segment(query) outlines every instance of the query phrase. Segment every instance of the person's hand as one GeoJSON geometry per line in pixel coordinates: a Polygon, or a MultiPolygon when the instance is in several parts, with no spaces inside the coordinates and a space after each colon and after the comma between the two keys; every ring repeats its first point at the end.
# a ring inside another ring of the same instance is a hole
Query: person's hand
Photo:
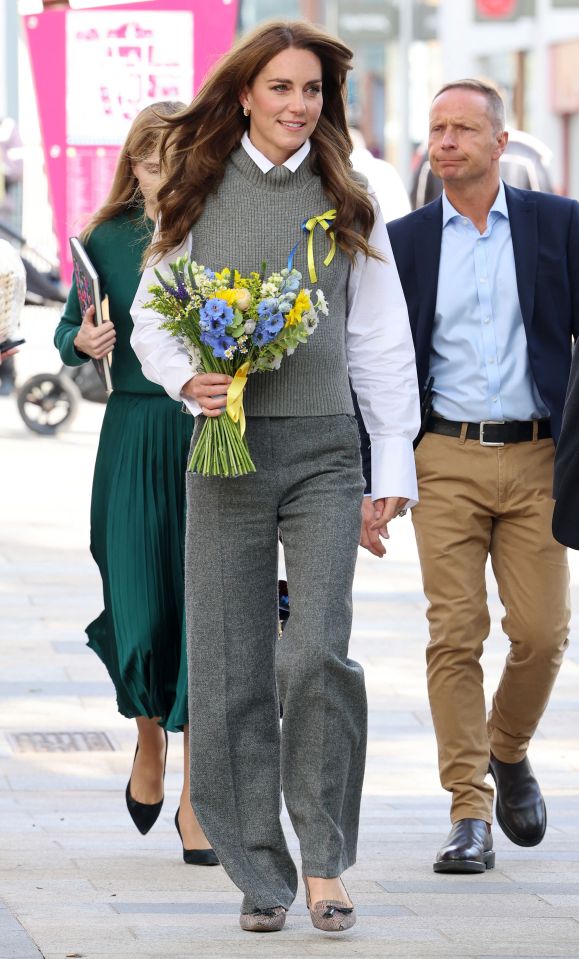
{"type": "Polygon", "coordinates": [[[85,354],[94,359],[101,359],[113,350],[116,340],[116,334],[114,325],[109,319],[98,327],[95,323],[94,318],[95,310],[94,306],[90,306],[83,316],[82,322],[78,332],[73,342],[77,352],[85,354]]]}
{"type": "Polygon", "coordinates": [[[388,523],[405,509],[408,499],[399,497],[391,497],[379,499],[372,501],[370,497],[364,497],[362,505],[362,525],[360,545],[379,558],[385,555],[386,549],[382,541],[389,538],[388,523]]]}
{"type": "Polygon", "coordinates": [[[13,355],[19,352],[18,348],[14,347],[4,351],[0,353],[0,366],[2,361],[8,357],[13,355]]]}
{"type": "Polygon", "coordinates": [[[233,378],[225,374],[203,373],[196,375],[186,382],[181,391],[181,395],[194,399],[201,408],[203,414],[208,417],[217,417],[225,410],[227,399],[227,390],[233,378]]]}

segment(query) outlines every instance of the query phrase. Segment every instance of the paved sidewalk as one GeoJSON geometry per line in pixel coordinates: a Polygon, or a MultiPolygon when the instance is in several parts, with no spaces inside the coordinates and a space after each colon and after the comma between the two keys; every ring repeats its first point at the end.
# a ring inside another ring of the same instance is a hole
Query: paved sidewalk
{"type": "MultiPolygon", "coordinates": [[[[312,929],[301,890],[282,935],[252,936],[240,931],[237,921],[240,896],[221,868],[203,869],[184,865],[172,819],[178,800],[181,739],[171,735],[164,811],[151,833],[142,838],[131,824],[123,800],[134,749],[135,727],[116,713],[111,684],[98,659],[85,648],[84,626],[101,610],[100,584],[87,548],[91,474],[102,408],[85,402],[73,430],[53,440],[32,436],[20,421],[13,399],[0,399],[0,959],[83,957],[87,959],[208,959],[246,957],[297,959],[319,956],[477,959],[579,957],[579,618],[575,614],[572,641],[551,705],[532,748],[532,761],[544,787],[549,809],[549,828],[542,846],[528,850],[513,846],[496,830],[497,869],[482,876],[434,876],[430,863],[448,828],[448,803],[438,784],[435,746],[425,689],[423,654],[426,637],[423,600],[410,520],[397,521],[387,558],[381,562],[361,553],[356,581],[353,657],[365,664],[370,705],[370,735],[358,863],[345,877],[361,918],[350,934],[327,936],[312,929]],[[56,751],[29,751],[41,745],[56,751]],[[66,742],[74,751],[57,751],[66,742]]],[[[489,584],[495,620],[484,658],[490,692],[506,652],[493,580],[489,584]]],[[[579,612],[579,555],[572,555],[575,609],[579,612]]],[[[285,817],[291,848],[297,854],[297,842],[285,817]]]]}

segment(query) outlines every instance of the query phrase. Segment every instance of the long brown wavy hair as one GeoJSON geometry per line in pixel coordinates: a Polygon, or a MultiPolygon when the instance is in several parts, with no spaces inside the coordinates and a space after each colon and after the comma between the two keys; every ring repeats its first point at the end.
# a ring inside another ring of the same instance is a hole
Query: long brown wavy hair
{"type": "Polygon", "coordinates": [[[244,117],[239,98],[244,90],[251,87],[257,76],[275,55],[289,48],[309,50],[319,58],[322,68],[323,106],[317,125],[311,137],[310,161],[314,172],[319,175],[326,195],[338,212],[332,227],[338,244],[352,260],[358,250],[367,256],[376,255],[367,242],[374,223],[374,209],[366,190],[353,171],[349,157],[352,149],[346,121],[346,78],[352,64],[352,51],[340,41],[305,21],[275,21],[261,26],[238,42],[217,64],[188,108],[178,116],[165,119],[167,130],[161,141],[160,150],[165,174],[158,200],[160,227],[149,253],[155,261],[180,245],[202,213],[207,195],[216,191],[223,178],[228,157],[239,145],[244,132],[249,128],[249,120],[244,117]]]}
{"type": "Polygon", "coordinates": [[[143,207],[144,201],[138,180],[133,171],[132,164],[143,160],[155,151],[165,130],[164,120],[186,109],[186,104],[176,101],[160,101],[143,108],[135,118],[119,154],[111,187],[108,195],[102,206],[93,215],[82,232],[81,237],[85,242],[97,225],[114,218],[127,210],[143,207]]]}

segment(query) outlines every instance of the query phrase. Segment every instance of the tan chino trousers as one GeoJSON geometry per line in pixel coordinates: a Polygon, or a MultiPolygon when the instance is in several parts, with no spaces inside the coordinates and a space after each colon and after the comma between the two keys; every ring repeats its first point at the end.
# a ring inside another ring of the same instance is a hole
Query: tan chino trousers
{"type": "Polygon", "coordinates": [[[443,787],[452,793],[451,821],[472,817],[492,822],[493,788],[485,782],[491,752],[504,763],[521,761],[547,704],[567,644],[570,615],[568,566],[565,548],[556,542],[551,534],[554,443],[551,439],[484,448],[477,440],[464,440],[465,426],[460,439],[427,432],[416,451],[420,502],[412,512],[428,609],[430,640],[427,649],[427,676],[429,697],[438,747],[440,776],[443,787]],[[501,624],[511,644],[487,721],[480,658],[490,625],[484,570],[489,554],[505,613],[501,624]]]}

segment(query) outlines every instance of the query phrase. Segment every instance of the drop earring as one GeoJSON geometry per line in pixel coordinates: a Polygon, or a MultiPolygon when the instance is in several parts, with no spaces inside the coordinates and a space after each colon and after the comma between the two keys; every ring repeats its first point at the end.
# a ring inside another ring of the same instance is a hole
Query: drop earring
{"type": "Polygon", "coordinates": [[[246,107],[248,106],[244,106],[243,109],[243,113],[244,117],[249,117],[250,113],[250,110],[246,107]]]}

